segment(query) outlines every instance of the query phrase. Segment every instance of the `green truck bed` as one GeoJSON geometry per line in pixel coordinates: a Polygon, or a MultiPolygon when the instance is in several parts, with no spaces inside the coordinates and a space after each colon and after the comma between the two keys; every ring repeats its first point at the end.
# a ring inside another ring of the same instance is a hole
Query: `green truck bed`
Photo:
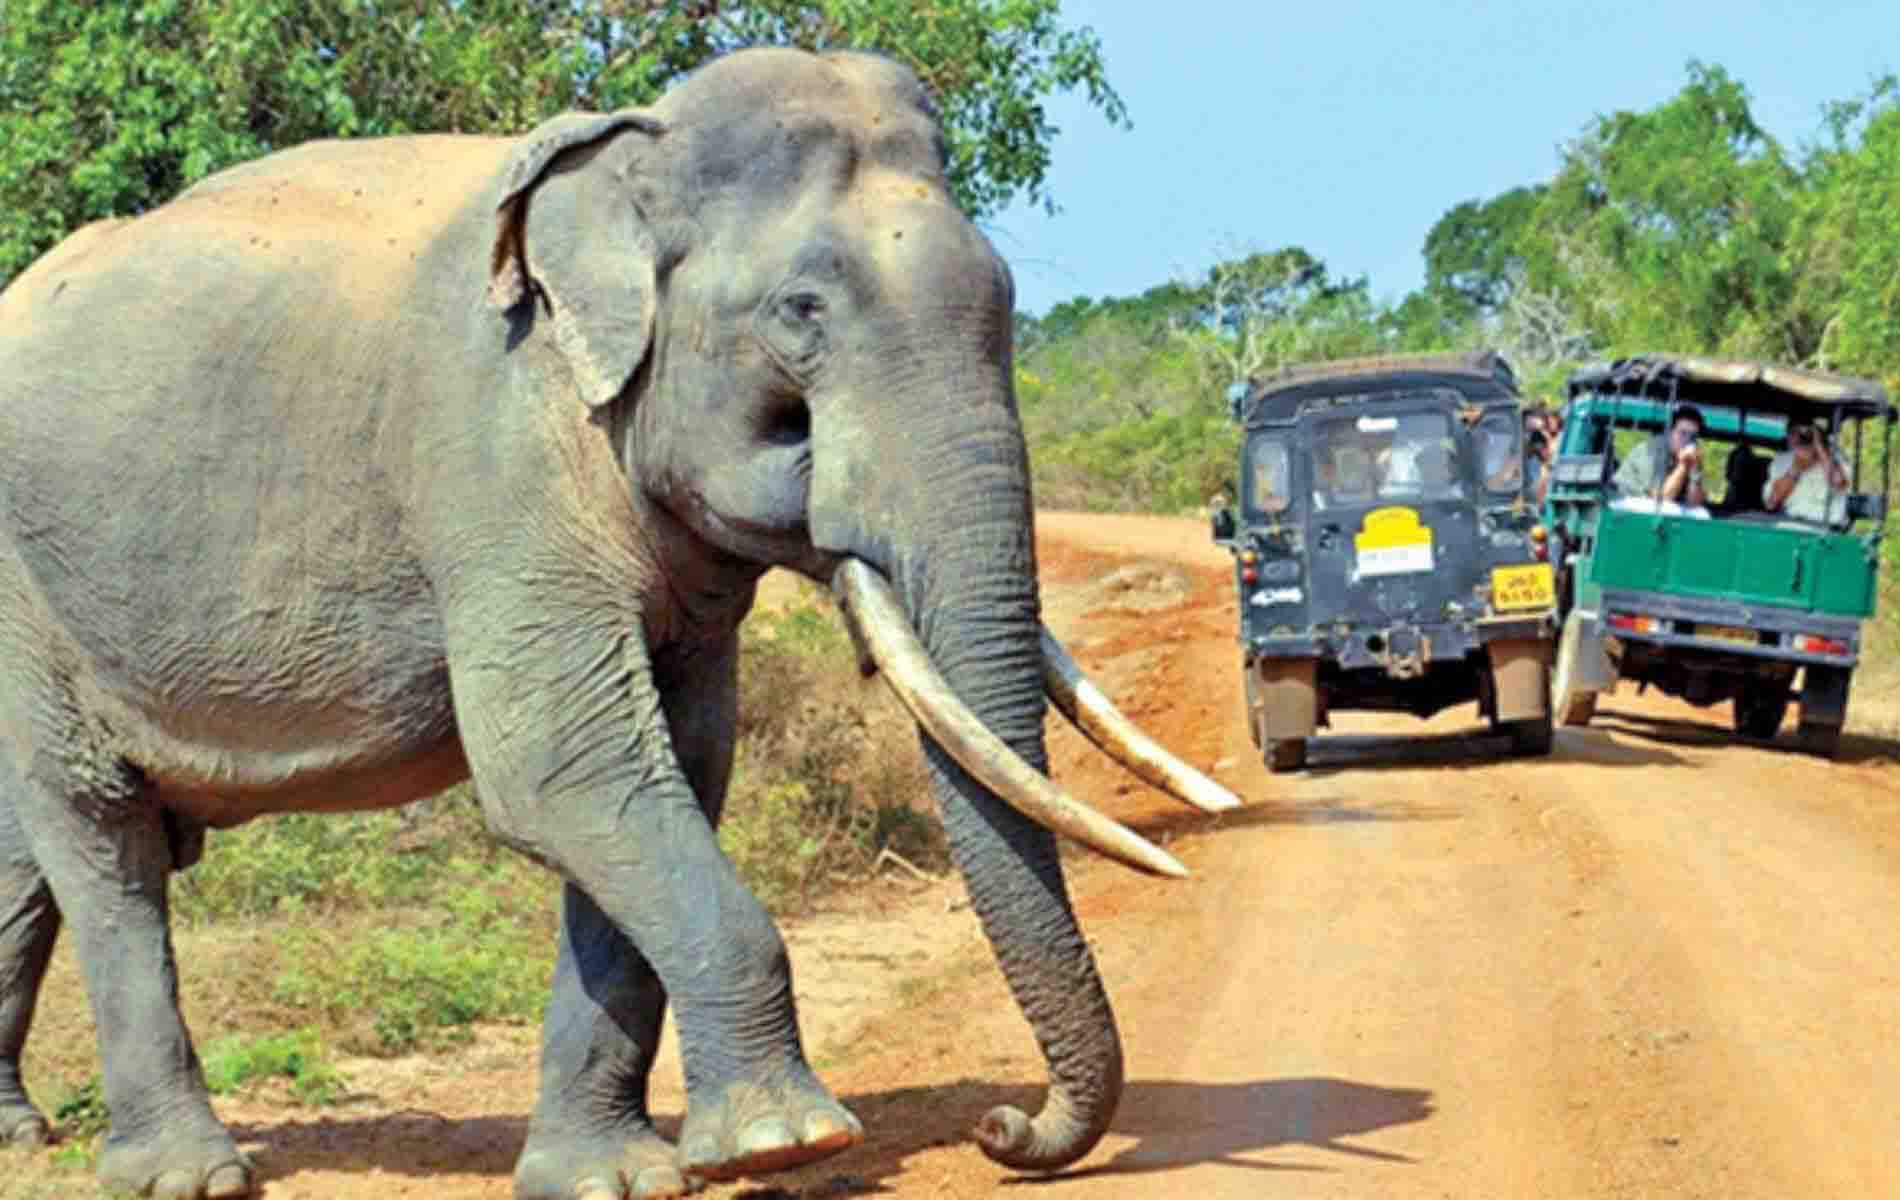
{"type": "Polygon", "coordinates": [[[1590,582],[1605,590],[1654,592],[1747,605],[1769,605],[1840,617],[1865,618],[1874,613],[1876,577],[1870,550],[1861,538],[1843,533],[1822,533],[1812,526],[1766,518],[1740,517],[1701,518],[1610,507],[1599,514],[1590,582]]]}

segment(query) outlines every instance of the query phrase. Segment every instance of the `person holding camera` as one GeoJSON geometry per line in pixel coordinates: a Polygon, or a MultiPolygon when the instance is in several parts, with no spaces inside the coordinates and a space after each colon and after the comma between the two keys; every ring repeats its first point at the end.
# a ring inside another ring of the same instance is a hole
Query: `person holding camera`
{"type": "Polygon", "coordinates": [[[1822,522],[1844,515],[1844,503],[1835,501],[1833,496],[1845,494],[1849,487],[1848,477],[1831,448],[1814,425],[1804,422],[1791,422],[1788,431],[1788,449],[1776,454],[1770,467],[1762,499],[1766,510],[1803,520],[1822,522]]]}
{"type": "Polygon", "coordinates": [[[1627,458],[1615,475],[1614,481],[1621,495],[1701,507],[1706,504],[1699,436],[1704,426],[1703,414],[1690,404],[1677,409],[1668,430],[1653,436],[1627,458]]]}

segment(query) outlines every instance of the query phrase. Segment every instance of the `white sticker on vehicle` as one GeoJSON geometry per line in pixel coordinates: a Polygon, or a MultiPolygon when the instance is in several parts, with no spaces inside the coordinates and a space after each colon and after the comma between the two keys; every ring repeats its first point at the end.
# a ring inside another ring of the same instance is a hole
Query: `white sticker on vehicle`
{"type": "Polygon", "coordinates": [[[1434,567],[1433,546],[1429,543],[1421,544],[1375,547],[1362,547],[1358,550],[1356,566],[1358,576],[1365,577],[1432,571],[1434,567]]]}
{"type": "Polygon", "coordinates": [[[1282,604],[1297,604],[1303,601],[1303,590],[1297,587],[1285,587],[1274,589],[1267,589],[1255,593],[1249,601],[1251,606],[1267,607],[1282,604]]]}

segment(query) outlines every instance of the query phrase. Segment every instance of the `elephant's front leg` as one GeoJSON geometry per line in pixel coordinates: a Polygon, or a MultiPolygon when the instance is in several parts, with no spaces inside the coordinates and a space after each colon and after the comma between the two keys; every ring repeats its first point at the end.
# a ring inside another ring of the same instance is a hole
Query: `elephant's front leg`
{"type": "Polygon", "coordinates": [[[812,1075],[798,1040],[785,942],[717,845],[713,824],[730,762],[734,646],[656,671],[637,637],[622,635],[587,649],[548,644],[585,639],[589,618],[578,615],[541,644],[535,664],[506,671],[490,653],[450,654],[463,737],[493,828],[569,878],[561,963],[549,1019],[543,1095],[517,1178],[524,1189],[610,1182],[606,1164],[616,1162],[627,1184],[670,1187],[644,1118],[644,1087],[665,999],[671,996],[678,1022],[689,1103],[676,1164],[683,1181],[722,1180],[800,1165],[842,1150],[861,1138],[861,1126],[812,1075]]]}

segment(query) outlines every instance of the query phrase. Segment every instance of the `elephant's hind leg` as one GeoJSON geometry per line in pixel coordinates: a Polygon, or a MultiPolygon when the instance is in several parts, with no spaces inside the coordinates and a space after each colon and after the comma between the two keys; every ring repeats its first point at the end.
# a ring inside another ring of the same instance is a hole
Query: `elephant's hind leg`
{"type": "Polygon", "coordinates": [[[651,1126],[646,1103],[649,1073],[658,1047],[666,998],[664,989],[648,962],[584,892],[569,883],[564,892],[561,940],[550,1004],[545,1017],[540,1096],[514,1179],[517,1200],[566,1200],[578,1196],[621,1200],[623,1179],[627,1194],[640,1200],[687,1195],[691,1189],[676,1164],[674,1149],[651,1126]]]}
{"type": "Polygon", "coordinates": [[[31,851],[74,940],[99,1038],[104,1089],[111,1123],[98,1169],[104,1184],[167,1200],[248,1196],[253,1190],[252,1169],[212,1111],[201,1068],[178,1006],[176,970],[168,925],[167,884],[174,852],[161,808],[143,775],[112,753],[104,735],[72,705],[55,702],[39,710],[38,739],[20,797],[18,817],[31,851]]]}
{"type": "Polygon", "coordinates": [[[58,934],[60,915],[42,871],[32,857],[15,807],[25,788],[13,766],[0,757],[0,1144],[37,1147],[50,1136],[50,1125],[24,1094],[20,1072],[20,1061],[42,982],[58,934]]]}

